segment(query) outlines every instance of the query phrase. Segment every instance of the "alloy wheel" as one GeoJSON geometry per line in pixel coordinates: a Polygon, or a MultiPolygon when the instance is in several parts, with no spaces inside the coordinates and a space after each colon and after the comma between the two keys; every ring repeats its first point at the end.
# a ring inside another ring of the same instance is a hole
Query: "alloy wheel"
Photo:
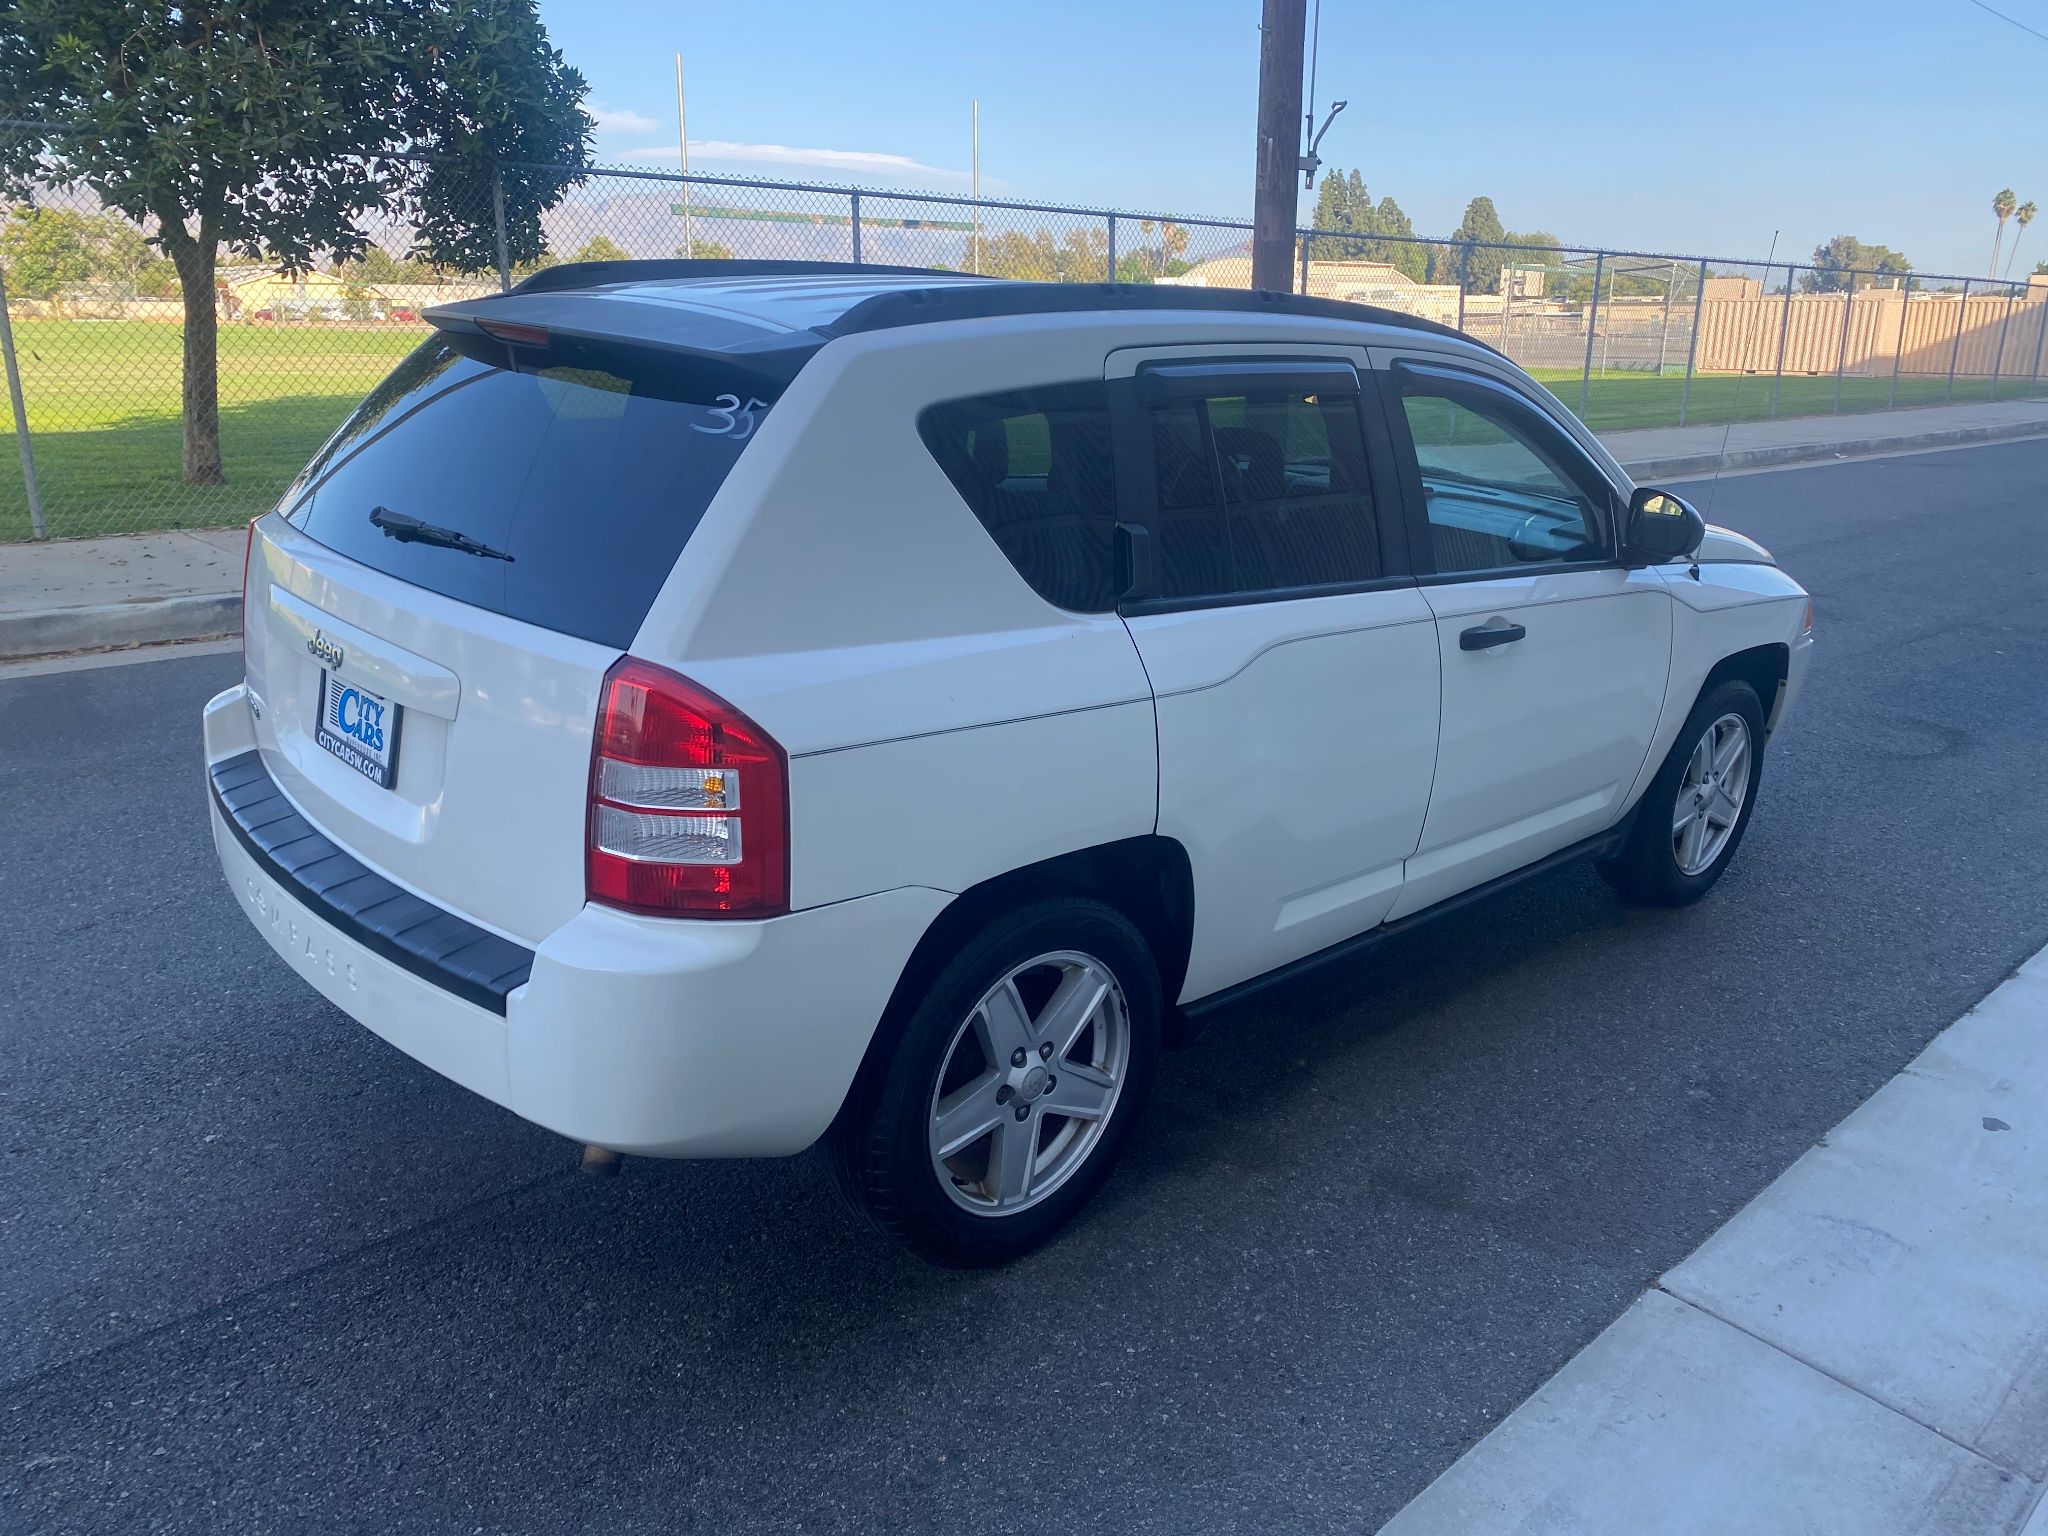
{"type": "Polygon", "coordinates": [[[1688,876],[1698,876],[1711,867],[1728,845],[1738,823],[1747,794],[1752,747],[1749,721],[1732,711],[1719,717],[1705,730],[1689,759],[1677,790],[1672,823],[1672,849],[1680,872],[1688,876]]]}
{"type": "Polygon", "coordinates": [[[1117,1103],[1129,1063],[1131,1033],[1127,1002],[1108,966],[1076,950],[1040,955],[1014,968],[990,988],[956,1030],[945,1052],[929,1103],[928,1132],[932,1165],[952,1201],[976,1214],[1006,1216],[1047,1198],[1080,1168],[1099,1144],[1117,1103]]]}

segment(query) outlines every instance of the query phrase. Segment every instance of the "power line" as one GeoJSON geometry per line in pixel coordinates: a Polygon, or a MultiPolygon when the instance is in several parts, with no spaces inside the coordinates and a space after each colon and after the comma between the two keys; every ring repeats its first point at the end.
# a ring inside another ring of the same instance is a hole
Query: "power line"
{"type": "Polygon", "coordinates": [[[1971,4],[1988,13],[2043,41],[2048,41],[2048,34],[1996,9],[1982,0],[1968,0],[1971,4]]]}

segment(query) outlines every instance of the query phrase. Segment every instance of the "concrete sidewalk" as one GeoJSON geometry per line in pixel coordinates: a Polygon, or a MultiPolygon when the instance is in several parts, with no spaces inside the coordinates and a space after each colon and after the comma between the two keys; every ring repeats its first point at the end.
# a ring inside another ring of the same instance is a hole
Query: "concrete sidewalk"
{"type": "MultiPolygon", "coordinates": [[[[128,535],[100,539],[0,544],[0,659],[207,638],[239,633],[239,586],[246,531],[235,529],[128,535]]],[[[1603,440],[1640,483],[1710,473],[1724,458],[1728,469],[1821,462],[1859,456],[2048,434],[2048,399],[1944,406],[1842,416],[1608,433],[1603,440]]]]}
{"type": "Polygon", "coordinates": [[[2048,1478],[2048,950],[1957,1023],[1662,1281],[1388,1524],[1382,1536],[1485,1536],[1507,1532],[1631,1536],[1734,1532],[1869,1533],[2048,1532],[2041,1487],[2048,1478]]]}
{"type": "Polygon", "coordinates": [[[1639,483],[1711,473],[1717,467],[1736,469],[1819,462],[1875,454],[1961,445],[2048,434],[2048,399],[1946,405],[1841,416],[1789,418],[1736,424],[1658,428],[1601,434],[1603,440],[1639,483]]]}
{"type": "Polygon", "coordinates": [[[160,532],[93,539],[0,544],[0,659],[201,639],[240,633],[240,586],[248,531],[239,526],[226,529],[160,532]]]}

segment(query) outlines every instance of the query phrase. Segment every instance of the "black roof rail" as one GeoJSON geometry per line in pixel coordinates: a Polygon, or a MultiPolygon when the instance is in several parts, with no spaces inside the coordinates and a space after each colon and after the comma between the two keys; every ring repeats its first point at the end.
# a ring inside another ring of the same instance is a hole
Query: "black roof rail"
{"type": "MultiPolygon", "coordinates": [[[[855,300],[837,318],[805,334],[825,338],[956,320],[1038,315],[1155,311],[1291,315],[1386,326],[1464,341],[1491,353],[1497,350],[1451,327],[1402,311],[1339,300],[1272,291],[1193,287],[1165,284],[1030,282],[928,268],[845,262],[674,258],[560,263],[533,273],[508,293],[439,307],[428,318],[468,325],[472,306],[493,307],[505,298],[563,294],[614,284],[724,278],[812,276],[922,278],[938,282],[896,284],[855,300]]],[[[791,350],[786,339],[766,348],[759,340],[726,350],[791,350]]],[[[553,315],[536,323],[562,325],[553,315]]]]}
{"type": "Polygon", "coordinates": [[[1308,316],[1357,323],[1375,323],[1459,339],[1493,351],[1453,328],[1405,312],[1338,300],[1271,291],[1189,287],[1163,284],[1079,284],[1005,281],[937,288],[904,287],[873,295],[850,306],[835,322],[817,328],[822,335],[837,336],[942,321],[1028,315],[1118,311],[1194,311],[1308,316]]]}
{"type": "Polygon", "coordinates": [[[509,291],[526,294],[573,290],[617,283],[686,279],[816,275],[839,276],[879,275],[960,278],[970,274],[920,267],[821,261],[669,258],[564,262],[533,272],[509,291]]]}

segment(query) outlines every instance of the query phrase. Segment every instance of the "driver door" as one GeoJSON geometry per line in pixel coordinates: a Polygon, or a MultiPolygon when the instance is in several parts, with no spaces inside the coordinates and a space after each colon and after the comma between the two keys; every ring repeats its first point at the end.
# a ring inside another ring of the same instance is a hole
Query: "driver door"
{"type": "Polygon", "coordinates": [[[1386,399],[1421,590],[1435,617],[1443,690],[1438,761],[1422,835],[1391,918],[1407,914],[1522,867],[1614,825],[1645,759],[1663,706],[1671,654],[1671,598],[1654,572],[1627,570],[1616,554],[1621,493],[1557,420],[1518,389],[1491,375],[1419,356],[1388,359],[1386,399]]]}

